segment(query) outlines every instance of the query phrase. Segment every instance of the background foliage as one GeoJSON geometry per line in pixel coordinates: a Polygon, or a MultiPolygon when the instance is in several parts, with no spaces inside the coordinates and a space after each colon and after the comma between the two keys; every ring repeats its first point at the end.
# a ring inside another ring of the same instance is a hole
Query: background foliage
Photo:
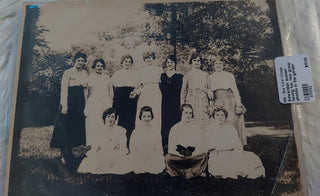
{"type": "MultiPolygon", "coordinates": [[[[142,64],[142,53],[147,49],[151,48],[155,51],[159,65],[163,63],[164,58],[169,54],[176,54],[178,61],[177,70],[185,74],[190,68],[188,61],[190,53],[194,51],[200,52],[205,59],[210,55],[223,58],[227,66],[226,70],[231,72],[235,75],[242,100],[248,111],[245,116],[246,121],[276,122],[280,124],[284,122],[290,123],[290,107],[279,104],[273,64],[274,57],[282,55],[282,51],[274,6],[270,6],[269,10],[262,10],[249,0],[239,2],[184,3],[152,4],[146,4],[142,10],[150,15],[143,25],[125,24],[120,24],[116,27],[96,34],[100,44],[73,45],[69,51],[55,51],[51,49],[45,38],[45,34],[48,30],[43,26],[39,26],[36,22],[41,14],[39,9],[28,9],[30,16],[34,21],[29,24],[33,26],[34,34],[32,57],[32,66],[29,77],[26,81],[30,99],[25,101],[29,107],[34,109],[29,112],[38,113],[36,104],[50,105],[47,110],[46,119],[40,122],[36,118],[32,124],[53,124],[59,103],[60,83],[63,72],[72,66],[70,59],[73,53],[80,50],[88,53],[88,69],[89,73],[91,63],[95,58],[102,57],[107,61],[107,74],[112,75],[120,66],[120,57],[125,53],[133,53],[136,68],[142,64]]],[[[208,72],[212,72],[211,62],[204,61],[208,72]]],[[[267,1],[269,5],[273,5],[272,1],[267,1]]]]}

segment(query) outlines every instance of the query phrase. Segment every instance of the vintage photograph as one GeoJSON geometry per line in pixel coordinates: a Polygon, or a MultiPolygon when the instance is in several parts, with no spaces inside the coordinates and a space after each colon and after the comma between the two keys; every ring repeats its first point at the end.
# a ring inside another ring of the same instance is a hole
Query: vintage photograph
{"type": "Polygon", "coordinates": [[[54,2],[39,4],[24,4],[23,30],[16,99],[14,122],[11,129],[13,133],[8,176],[8,195],[210,195],[275,195],[296,194],[300,192],[300,175],[293,136],[290,106],[281,104],[278,99],[274,63],[274,58],[283,55],[274,0],[155,2],[132,0],[110,0],[106,1],[54,2]]]}

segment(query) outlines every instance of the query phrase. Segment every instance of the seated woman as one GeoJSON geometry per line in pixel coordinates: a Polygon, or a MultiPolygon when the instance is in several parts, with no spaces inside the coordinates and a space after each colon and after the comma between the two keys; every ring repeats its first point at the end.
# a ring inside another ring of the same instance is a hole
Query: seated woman
{"type": "Polygon", "coordinates": [[[203,132],[200,127],[192,123],[193,114],[193,110],[191,104],[183,104],[180,109],[181,113],[181,121],[172,127],[170,131],[169,137],[168,148],[168,153],[166,156],[166,172],[171,176],[183,176],[188,179],[192,177],[201,175],[207,166],[208,156],[203,150],[201,146],[202,144],[202,140],[203,132]]]}
{"type": "Polygon", "coordinates": [[[210,152],[209,157],[208,166],[208,170],[210,174],[216,177],[237,179],[239,176],[254,179],[265,175],[265,170],[263,165],[259,157],[252,152],[244,151],[240,139],[236,130],[233,125],[225,123],[228,116],[228,112],[222,107],[219,107],[214,110],[212,115],[212,119],[210,124],[207,129],[204,135],[204,142],[206,149],[210,152]]]}
{"type": "Polygon", "coordinates": [[[128,164],[136,174],[141,173],[149,173],[158,174],[162,172],[165,168],[165,162],[164,158],[161,138],[160,127],[158,126],[154,126],[153,122],[153,113],[152,108],[148,106],[145,106],[140,109],[139,118],[141,122],[132,133],[129,144],[130,148],[130,152],[128,160],[128,164]]]}
{"type": "Polygon", "coordinates": [[[119,126],[115,125],[116,117],[114,108],[109,108],[103,113],[102,117],[104,124],[101,128],[92,135],[94,143],[92,144],[91,148],[87,153],[87,157],[83,159],[78,169],[79,174],[80,173],[104,174],[109,173],[118,174],[122,174],[122,170],[117,168],[117,164],[128,152],[127,145],[126,130],[119,126]]]}

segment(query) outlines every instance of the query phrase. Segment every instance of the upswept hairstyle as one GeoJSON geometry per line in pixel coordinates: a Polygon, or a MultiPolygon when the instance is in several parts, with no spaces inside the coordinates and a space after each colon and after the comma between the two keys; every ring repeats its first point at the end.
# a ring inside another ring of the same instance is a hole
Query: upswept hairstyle
{"type": "MultiPolygon", "coordinates": [[[[103,112],[102,119],[105,125],[105,120],[107,116],[112,114],[113,113],[117,114],[116,113],[116,112],[114,108],[112,108],[112,107],[107,109],[103,112]]],[[[115,116],[115,120],[117,120],[117,115],[116,115],[115,116]]]]}
{"type": "Polygon", "coordinates": [[[213,119],[214,118],[216,117],[214,117],[217,112],[222,111],[225,115],[226,120],[228,116],[228,112],[224,107],[220,106],[222,107],[218,107],[213,110],[211,115],[213,119]]]}
{"type": "Polygon", "coordinates": [[[182,118],[182,115],[184,108],[188,108],[192,109],[192,119],[194,116],[194,114],[192,106],[189,104],[182,104],[180,107],[179,112],[180,110],[180,115],[182,118]]]}
{"type": "Polygon", "coordinates": [[[74,62],[72,63],[75,63],[76,59],[80,58],[84,58],[85,61],[87,61],[87,55],[85,53],[78,51],[73,57],[72,61],[74,62]]]}
{"type": "Polygon", "coordinates": [[[173,55],[168,55],[165,60],[163,67],[164,68],[168,67],[167,66],[166,64],[168,60],[169,59],[175,63],[175,68],[176,70],[177,61],[175,56],[173,55]]]}
{"type": "Polygon", "coordinates": [[[189,64],[192,64],[192,60],[197,58],[198,56],[200,58],[200,62],[203,63],[203,62],[202,58],[200,54],[196,52],[195,52],[193,53],[192,53],[190,57],[189,64]]]}
{"type": "Polygon", "coordinates": [[[131,55],[127,54],[125,55],[123,55],[121,59],[121,64],[123,64],[124,60],[127,58],[131,59],[131,64],[133,64],[134,60],[133,62],[133,57],[131,55]]]}
{"type": "Polygon", "coordinates": [[[92,69],[95,69],[97,63],[100,62],[102,65],[104,70],[106,67],[105,61],[101,58],[99,58],[95,60],[94,61],[92,65],[92,69]]]}
{"type": "Polygon", "coordinates": [[[143,60],[146,61],[144,60],[148,57],[150,57],[154,59],[156,58],[155,53],[152,51],[147,51],[149,52],[145,52],[143,55],[143,60]]]}
{"type": "Polygon", "coordinates": [[[151,119],[155,118],[154,117],[154,115],[151,107],[149,106],[145,106],[140,109],[139,117],[140,121],[143,113],[144,112],[150,112],[151,114],[151,119]]]}

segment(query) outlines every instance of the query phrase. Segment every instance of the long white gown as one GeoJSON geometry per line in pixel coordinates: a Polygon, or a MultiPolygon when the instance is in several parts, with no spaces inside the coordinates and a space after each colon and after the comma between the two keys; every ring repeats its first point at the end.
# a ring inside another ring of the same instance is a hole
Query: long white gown
{"type": "Polygon", "coordinates": [[[133,131],[131,136],[129,145],[130,147],[130,153],[128,157],[128,162],[131,168],[131,170],[137,174],[140,173],[147,173],[158,174],[162,172],[165,168],[165,159],[163,155],[163,151],[160,131],[158,127],[152,125],[148,126],[141,124],[133,131]]]}
{"type": "Polygon", "coordinates": [[[153,124],[155,126],[161,126],[161,109],[162,95],[159,86],[161,75],[163,71],[160,67],[156,66],[147,66],[149,65],[142,67],[138,72],[140,75],[142,87],[141,88],[141,92],[138,101],[137,105],[136,126],[139,126],[140,122],[139,115],[140,109],[145,106],[150,106],[152,109],[154,115],[153,124]]]}
{"type": "Polygon", "coordinates": [[[239,175],[240,176],[254,179],[265,175],[265,169],[259,157],[252,152],[246,151],[243,150],[242,144],[236,130],[233,125],[227,124],[219,125],[212,122],[207,128],[204,137],[204,142],[206,150],[215,149],[210,152],[208,164],[208,169],[209,173],[216,177],[229,178],[237,179],[239,175]]]}
{"type": "Polygon", "coordinates": [[[91,73],[87,78],[88,97],[85,108],[84,112],[86,117],[86,141],[87,145],[91,145],[95,142],[92,137],[100,126],[103,124],[102,115],[107,108],[112,107],[113,92],[111,80],[109,76],[105,74],[101,74],[91,73]]]}
{"type": "Polygon", "coordinates": [[[127,140],[126,134],[126,130],[119,126],[115,125],[111,127],[105,126],[101,127],[99,131],[95,133],[93,138],[95,142],[93,143],[91,149],[87,153],[87,157],[84,158],[79,167],[78,170],[79,173],[105,174],[123,174],[122,168],[118,168],[118,163],[122,163],[121,162],[128,152],[128,150],[126,146],[127,140]]]}

